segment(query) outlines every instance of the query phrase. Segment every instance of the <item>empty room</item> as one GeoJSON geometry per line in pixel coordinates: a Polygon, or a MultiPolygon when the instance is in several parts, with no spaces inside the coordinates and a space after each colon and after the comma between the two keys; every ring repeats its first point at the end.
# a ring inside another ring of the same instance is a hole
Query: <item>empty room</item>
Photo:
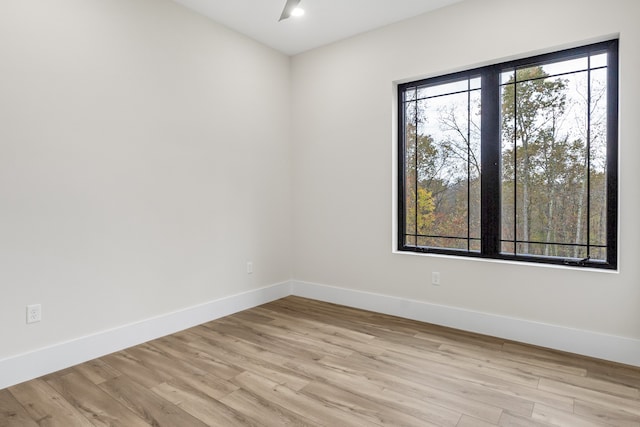
{"type": "Polygon", "coordinates": [[[0,426],[379,426],[640,426],[640,250],[640,185],[640,130],[636,122],[640,116],[640,1],[631,0],[0,0],[0,426]]]}

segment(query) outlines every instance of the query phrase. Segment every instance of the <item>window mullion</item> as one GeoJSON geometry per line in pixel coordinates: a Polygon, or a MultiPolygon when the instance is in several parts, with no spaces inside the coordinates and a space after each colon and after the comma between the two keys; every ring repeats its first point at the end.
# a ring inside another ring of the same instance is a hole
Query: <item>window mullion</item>
{"type": "Polygon", "coordinates": [[[484,256],[494,256],[499,254],[501,221],[500,208],[501,202],[500,167],[500,100],[499,71],[498,67],[486,67],[482,72],[481,101],[482,105],[481,126],[481,232],[482,239],[481,244],[481,251],[484,256]]]}

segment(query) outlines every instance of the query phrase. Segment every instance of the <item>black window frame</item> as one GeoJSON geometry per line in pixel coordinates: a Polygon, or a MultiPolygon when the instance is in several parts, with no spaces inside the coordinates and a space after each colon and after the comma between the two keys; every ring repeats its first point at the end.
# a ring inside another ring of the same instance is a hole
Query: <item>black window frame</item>
{"type": "Polygon", "coordinates": [[[619,76],[618,38],[606,41],[476,68],[397,85],[397,116],[398,120],[397,159],[398,164],[397,233],[397,251],[449,255],[477,258],[607,269],[618,269],[618,263],[618,118],[619,76]],[[501,110],[500,75],[505,69],[538,65],[550,62],[604,52],[608,54],[607,71],[606,196],[607,224],[606,261],[587,258],[583,259],[502,253],[501,249],[501,110]],[[481,248],[479,252],[453,249],[407,245],[405,217],[406,183],[405,156],[406,152],[404,94],[409,88],[473,77],[481,76],[481,137],[480,212],[481,248]]]}

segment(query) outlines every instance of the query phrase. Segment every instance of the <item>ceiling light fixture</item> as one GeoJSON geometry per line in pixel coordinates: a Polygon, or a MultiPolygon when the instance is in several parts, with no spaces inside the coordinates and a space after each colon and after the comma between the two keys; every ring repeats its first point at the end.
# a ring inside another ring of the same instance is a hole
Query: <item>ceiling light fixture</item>
{"type": "Polygon", "coordinates": [[[301,16],[304,14],[304,10],[298,7],[301,0],[286,0],[284,8],[280,17],[278,21],[281,21],[287,19],[292,16],[301,16]]]}

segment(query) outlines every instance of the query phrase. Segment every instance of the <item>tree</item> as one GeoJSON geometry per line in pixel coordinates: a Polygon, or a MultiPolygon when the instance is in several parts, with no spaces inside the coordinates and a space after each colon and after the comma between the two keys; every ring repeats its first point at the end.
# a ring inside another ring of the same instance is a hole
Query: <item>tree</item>
{"type": "MultiPolygon", "coordinates": [[[[515,192],[522,196],[512,200],[519,207],[514,219],[520,232],[513,238],[523,242],[517,252],[531,253],[529,242],[534,236],[536,241],[550,242],[554,240],[553,226],[556,204],[556,196],[560,177],[565,171],[565,166],[573,162],[563,162],[563,156],[567,155],[569,143],[568,138],[559,135],[567,104],[566,88],[567,81],[557,78],[549,79],[541,66],[517,70],[504,87],[502,101],[502,132],[506,147],[503,150],[504,180],[511,183],[515,192]],[[539,229],[532,228],[533,200],[540,199],[541,194],[532,194],[532,187],[535,183],[539,186],[534,191],[546,193],[546,211],[543,215],[546,219],[546,232],[542,236],[539,229]]],[[[549,256],[549,245],[545,246],[544,254],[549,256]]]]}
{"type": "Polygon", "coordinates": [[[480,164],[479,119],[480,101],[479,90],[474,92],[472,112],[478,124],[469,118],[469,102],[466,94],[454,94],[440,98],[423,100],[407,104],[405,111],[405,191],[405,218],[406,234],[419,234],[419,246],[430,246],[466,249],[471,227],[473,236],[479,243],[480,215],[479,203],[480,181],[480,164]],[[469,206],[468,192],[475,194],[472,198],[473,208],[469,206]]]}
{"type": "Polygon", "coordinates": [[[433,213],[435,206],[432,192],[428,188],[437,173],[438,165],[438,157],[436,148],[431,137],[427,135],[418,135],[418,129],[420,122],[425,119],[418,113],[416,103],[410,105],[406,112],[407,121],[405,138],[406,142],[405,155],[406,172],[405,195],[405,233],[409,235],[423,235],[430,234],[430,229],[434,221],[433,213]]]}

